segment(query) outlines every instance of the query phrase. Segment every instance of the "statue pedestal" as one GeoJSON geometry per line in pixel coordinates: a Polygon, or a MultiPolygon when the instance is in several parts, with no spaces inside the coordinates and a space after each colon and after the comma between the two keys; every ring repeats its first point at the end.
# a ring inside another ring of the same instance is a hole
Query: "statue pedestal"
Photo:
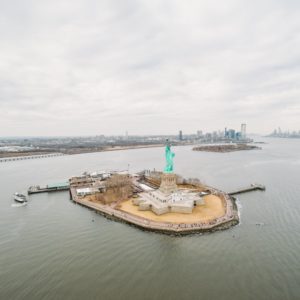
{"type": "Polygon", "coordinates": [[[176,185],[177,178],[176,174],[170,173],[163,173],[161,177],[161,184],[159,189],[162,193],[166,194],[170,194],[177,191],[177,183],[176,185]]]}

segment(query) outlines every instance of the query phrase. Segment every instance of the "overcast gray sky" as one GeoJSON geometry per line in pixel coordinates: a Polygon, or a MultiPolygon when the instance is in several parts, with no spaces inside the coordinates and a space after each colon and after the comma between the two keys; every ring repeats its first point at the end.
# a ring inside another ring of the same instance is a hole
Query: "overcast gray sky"
{"type": "Polygon", "coordinates": [[[126,129],[130,134],[176,134],[180,128],[185,133],[192,133],[198,130],[210,131],[226,127],[239,128],[241,122],[247,122],[247,131],[267,133],[279,126],[284,129],[300,130],[300,0],[282,0],[185,0],[75,0],[71,1],[25,0],[0,0],[0,136],[33,135],[70,135],[125,134],[126,129]]]}

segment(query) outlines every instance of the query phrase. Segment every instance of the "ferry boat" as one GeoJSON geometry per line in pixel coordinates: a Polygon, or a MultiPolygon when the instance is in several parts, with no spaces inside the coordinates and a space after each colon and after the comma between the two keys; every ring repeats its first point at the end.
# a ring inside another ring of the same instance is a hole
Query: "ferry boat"
{"type": "Polygon", "coordinates": [[[27,199],[25,195],[20,193],[15,193],[14,196],[14,200],[20,203],[28,202],[27,201],[27,199]]]}

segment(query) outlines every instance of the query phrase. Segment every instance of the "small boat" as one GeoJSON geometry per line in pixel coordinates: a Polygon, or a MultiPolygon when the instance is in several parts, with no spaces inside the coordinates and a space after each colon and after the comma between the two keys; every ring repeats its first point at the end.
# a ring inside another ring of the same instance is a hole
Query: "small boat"
{"type": "Polygon", "coordinates": [[[25,195],[20,193],[15,193],[14,196],[14,200],[20,203],[28,202],[27,201],[27,199],[25,195]]]}

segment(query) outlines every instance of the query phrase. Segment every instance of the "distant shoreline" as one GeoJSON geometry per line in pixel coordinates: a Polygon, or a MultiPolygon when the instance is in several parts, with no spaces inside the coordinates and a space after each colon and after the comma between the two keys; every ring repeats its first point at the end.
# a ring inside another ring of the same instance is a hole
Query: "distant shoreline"
{"type": "MultiPolygon", "coordinates": [[[[160,142],[159,144],[139,145],[117,146],[90,147],[82,148],[76,148],[64,149],[58,148],[49,150],[47,149],[42,149],[30,151],[17,152],[13,151],[9,152],[0,152],[0,159],[33,156],[39,156],[55,154],[67,155],[71,155],[92,153],[114,151],[150,148],[164,147],[166,145],[160,142]]],[[[225,144],[223,145],[207,145],[197,146],[193,148],[193,151],[216,152],[223,153],[236,151],[249,150],[262,149],[259,147],[250,145],[242,144],[225,144]]],[[[194,143],[185,143],[183,144],[177,144],[173,146],[185,146],[194,145],[194,143]]]]}
{"type": "MultiPolygon", "coordinates": [[[[140,145],[118,146],[97,147],[93,148],[71,148],[66,150],[65,148],[64,150],[57,148],[59,149],[53,149],[53,151],[45,150],[34,151],[18,152],[0,152],[0,159],[3,158],[11,158],[18,157],[33,156],[46,155],[56,153],[60,153],[64,155],[70,155],[83,154],[100,152],[115,151],[128,150],[133,149],[154,148],[159,147],[163,147],[166,145],[161,143],[160,144],[140,145]]],[[[183,144],[175,145],[176,146],[182,146],[193,145],[190,143],[185,143],[187,144],[183,144]]]]}

